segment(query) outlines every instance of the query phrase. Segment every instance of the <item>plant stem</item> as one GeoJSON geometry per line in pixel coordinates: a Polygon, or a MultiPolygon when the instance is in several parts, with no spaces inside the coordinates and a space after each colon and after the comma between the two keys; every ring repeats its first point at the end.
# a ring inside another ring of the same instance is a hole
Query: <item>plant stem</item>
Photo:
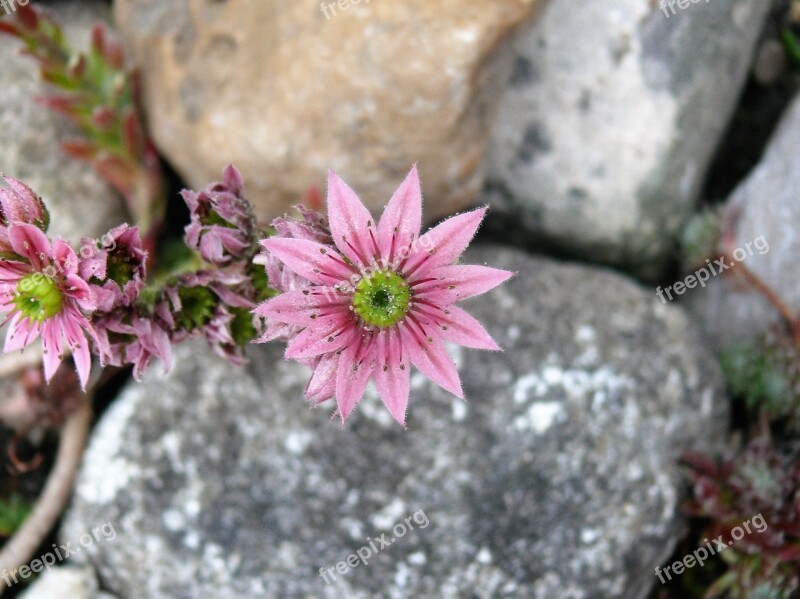
{"type": "MultiPolygon", "coordinates": [[[[62,513],[71,493],[76,472],[81,460],[85,443],[89,432],[92,415],[89,399],[84,398],[66,420],[62,429],[60,442],[54,466],[43,490],[26,521],[0,551],[0,571],[13,572],[31,559],[62,513]]],[[[0,596],[5,591],[0,585],[0,596]]]]}

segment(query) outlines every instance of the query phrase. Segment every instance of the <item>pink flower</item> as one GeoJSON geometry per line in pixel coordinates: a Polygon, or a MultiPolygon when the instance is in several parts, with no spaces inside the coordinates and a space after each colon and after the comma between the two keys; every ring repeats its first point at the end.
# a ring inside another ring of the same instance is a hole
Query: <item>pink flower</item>
{"type": "Polygon", "coordinates": [[[422,199],[418,175],[415,167],[392,197],[376,227],[372,216],[353,191],[335,174],[329,173],[328,215],[334,246],[306,239],[273,237],[262,242],[263,247],[292,271],[309,282],[309,286],[285,293],[258,306],[255,313],[272,321],[302,327],[287,346],[286,357],[310,365],[315,369],[305,394],[314,405],[336,396],[339,416],[345,421],[362,397],[368,381],[372,379],[387,409],[398,422],[404,425],[410,387],[409,382],[411,364],[443,388],[463,399],[459,376],[443,342],[453,342],[470,348],[500,350],[481,324],[454,303],[487,292],[514,275],[510,272],[484,266],[455,264],[475,234],[485,214],[485,208],[452,217],[420,237],[422,199]]]}
{"type": "Polygon", "coordinates": [[[79,274],[90,284],[96,299],[98,311],[108,313],[120,306],[128,307],[134,304],[144,286],[146,275],[146,265],[147,253],[144,249],[141,241],[138,227],[131,227],[125,223],[112,229],[102,237],[99,243],[89,238],[83,238],[80,253],[79,274]]]}
{"type": "Polygon", "coordinates": [[[198,192],[187,190],[181,192],[183,198],[190,210],[191,222],[185,229],[185,238],[188,246],[198,251],[204,260],[216,266],[224,266],[235,260],[242,258],[255,240],[254,234],[255,222],[249,203],[242,198],[243,180],[238,170],[230,164],[223,172],[223,181],[212,184],[205,189],[198,192]]]}
{"type": "Polygon", "coordinates": [[[120,309],[110,314],[100,314],[95,320],[97,335],[97,343],[100,354],[107,365],[122,366],[129,364],[134,364],[134,376],[138,381],[154,357],[160,358],[166,372],[172,367],[172,343],[169,334],[161,324],[154,318],[142,316],[136,311],[127,314],[120,309]]]}
{"type": "Polygon", "coordinates": [[[5,353],[25,348],[41,334],[43,341],[45,375],[48,381],[52,378],[64,356],[65,346],[72,351],[81,383],[85,389],[91,365],[91,359],[86,333],[95,338],[94,331],[82,310],[94,310],[95,304],[89,286],[78,274],[78,260],[73,250],[60,238],[51,243],[44,233],[32,224],[13,224],[7,229],[11,251],[19,256],[19,260],[11,259],[0,260],[0,312],[7,314],[6,322],[11,321],[4,348],[5,353]]]}

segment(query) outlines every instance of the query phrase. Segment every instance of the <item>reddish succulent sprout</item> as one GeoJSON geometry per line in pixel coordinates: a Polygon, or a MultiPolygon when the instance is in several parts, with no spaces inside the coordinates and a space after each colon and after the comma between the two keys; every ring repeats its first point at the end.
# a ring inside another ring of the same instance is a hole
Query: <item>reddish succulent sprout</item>
{"type": "Polygon", "coordinates": [[[756,438],[739,454],[715,461],[697,454],[684,455],[684,461],[690,468],[689,475],[693,492],[685,507],[688,513],[712,520],[701,536],[710,539],[720,538],[731,549],[722,557],[727,557],[731,571],[718,580],[712,587],[717,594],[729,588],[734,592],[732,596],[747,596],[763,583],[786,590],[795,588],[799,581],[795,573],[800,563],[800,465],[796,448],[787,452],[778,452],[766,438],[756,438]],[[743,522],[751,522],[760,515],[766,526],[760,530],[752,529],[747,535],[734,535],[734,528],[742,530],[743,522]]]}
{"type": "Polygon", "coordinates": [[[314,405],[335,396],[339,415],[344,423],[362,397],[369,379],[373,381],[390,414],[403,425],[410,391],[410,364],[443,388],[463,399],[459,376],[443,342],[453,342],[470,348],[501,350],[482,326],[454,303],[486,292],[510,278],[514,273],[483,266],[455,264],[472,239],[486,212],[485,208],[452,217],[420,237],[422,196],[416,166],[396,191],[377,224],[355,193],[336,175],[330,172],[328,187],[328,217],[333,239],[333,245],[305,239],[273,237],[261,242],[267,253],[310,284],[304,288],[287,292],[260,305],[254,312],[269,321],[302,327],[287,346],[286,357],[311,364],[315,370],[305,393],[314,405]]]}
{"type": "Polygon", "coordinates": [[[49,382],[65,355],[65,349],[71,349],[82,387],[86,387],[91,363],[89,345],[86,336],[96,339],[96,333],[82,310],[94,310],[95,304],[89,286],[78,274],[78,260],[73,250],[61,238],[51,242],[39,228],[30,224],[12,224],[7,231],[12,251],[20,258],[0,260],[0,312],[6,314],[10,327],[3,351],[7,353],[25,348],[41,335],[43,341],[45,377],[49,382]]]}

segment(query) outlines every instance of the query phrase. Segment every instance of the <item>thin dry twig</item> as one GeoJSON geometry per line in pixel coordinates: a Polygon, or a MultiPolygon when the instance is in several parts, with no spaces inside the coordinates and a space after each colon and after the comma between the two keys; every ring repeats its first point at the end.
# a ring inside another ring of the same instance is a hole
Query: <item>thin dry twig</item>
{"type": "MultiPolygon", "coordinates": [[[[62,513],[71,493],[76,472],[82,456],[84,447],[90,428],[92,413],[88,398],[80,398],[78,404],[65,421],[54,466],[44,488],[28,518],[0,551],[0,571],[12,572],[29,561],[62,513]]],[[[0,585],[0,596],[5,589],[0,585]]]]}

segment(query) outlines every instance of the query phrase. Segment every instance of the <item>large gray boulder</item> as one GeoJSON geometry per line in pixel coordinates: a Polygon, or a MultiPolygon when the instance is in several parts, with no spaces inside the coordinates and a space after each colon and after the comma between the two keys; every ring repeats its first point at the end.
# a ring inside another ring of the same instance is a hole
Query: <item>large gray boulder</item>
{"type": "Polygon", "coordinates": [[[388,597],[644,598],[656,580],[653,569],[669,555],[680,532],[678,454],[685,449],[710,450],[720,442],[726,428],[726,410],[716,363],[700,345],[685,314],[618,275],[595,268],[563,265],[491,246],[472,251],[466,260],[519,271],[516,279],[467,305],[505,349],[505,353],[455,351],[468,401],[463,403],[414,374],[407,432],[398,427],[371,392],[342,430],[324,409],[309,410],[302,399],[307,369],[282,360],[279,345],[254,350],[250,368],[235,371],[197,343],[178,348],[175,371],[166,376],[156,367],[115,401],[94,431],[60,537],[71,541],[101,522],[112,522],[118,536],[111,542],[91,544],[73,559],[94,565],[104,588],[124,598],[332,597],[367,598],[388,597]]]}
{"type": "MultiPolygon", "coordinates": [[[[800,95],[788,109],[771,140],[760,163],[732,194],[725,207],[726,214],[735,224],[735,248],[742,259],[742,264],[765,282],[793,312],[800,313],[800,202],[797,197],[800,186],[800,95]]],[[[762,295],[744,283],[735,267],[725,271],[729,276],[713,278],[704,291],[685,295],[688,308],[695,315],[715,347],[723,349],[737,342],[750,342],[779,320],[779,313],[762,295]]]]}
{"type": "Polygon", "coordinates": [[[714,151],[735,106],[770,2],[759,0],[733,0],[689,3],[686,9],[659,9],[660,2],[641,0],[583,0],[578,8],[573,0],[553,0],[539,20],[520,33],[513,46],[515,69],[501,105],[488,155],[488,195],[492,204],[505,215],[520,240],[544,244],[586,259],[622,266],[648,278],[658,274],[695,202],[714,151]]]}

